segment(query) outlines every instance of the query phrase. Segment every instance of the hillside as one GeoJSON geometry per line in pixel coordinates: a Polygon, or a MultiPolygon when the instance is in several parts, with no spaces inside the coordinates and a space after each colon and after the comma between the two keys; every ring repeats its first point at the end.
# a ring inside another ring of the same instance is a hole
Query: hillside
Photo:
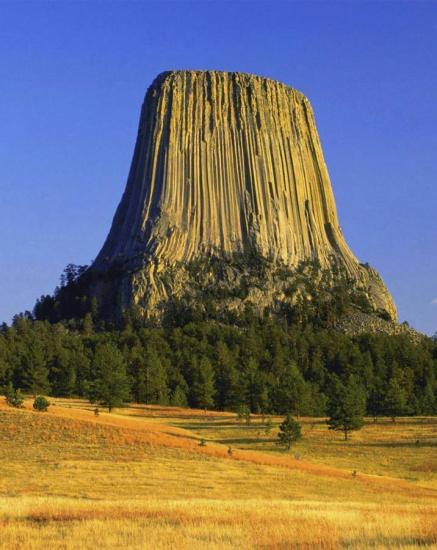
{"type": "Polygon", "coordinates": [[[24,410],[15,410],[0,404],[0,463],[3,474],[0,481],[0,521],[2,525],[0,548],[15,548],[19,540],[22,548],[40,548],[47,543],[52,548],[103,548],[123,542],[125,548],[148,547],[242,548],[287,546],[298,548],[352,548],[373,544],[386,549],[401,541],[403,547],[430,547],[437,542],[436,529],[435,420],[427,419],[402,420],[395,427],[385,421],[368,425],[346,445],[328,431],[322,419],[303,419],[304,438],[289,455],[274,445],[278,418],[272,418],[272,431],[266,435],[263,430],[266,419],[254,415],[249,427],[237,421],[235,414],[177,408],[137,405],[96,416],[88,403],[76,400],[56,400],[47,413],[32,412],[28,401],[24,410]],[[206,446],[198,445],[205,438],[206,446]]]}

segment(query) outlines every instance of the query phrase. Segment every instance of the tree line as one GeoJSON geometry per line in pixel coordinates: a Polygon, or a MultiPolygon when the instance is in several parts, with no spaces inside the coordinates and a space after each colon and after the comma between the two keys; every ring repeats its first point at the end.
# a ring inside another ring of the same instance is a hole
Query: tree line
{"type": "Polygon", "coordinates": [[[132,401],[145,403],[238,411],[245,408],[254,413],[335,416],[335,406],[349,401],[362,403],[363,411],[376,419],[380,416],[427,415],[437,414],[436,380],[437,342],[431,339],[414,342],[405,335],[366,334],[354,337],[309,324],[304,327],[266,318],[248,318],[244,324],[238,326],[212,321],[191,321],[181,326],[146,326],[127,316],[120,327],[105,328],[90,312],[76,322],[52,322],[35,320],[31,314],[16,316],[10,327],[4,323],[0,329],[0,388],[4,392],[9,385],[26,393],[69,397],[73,396],[84,397],[111,407],[132,401]]]}

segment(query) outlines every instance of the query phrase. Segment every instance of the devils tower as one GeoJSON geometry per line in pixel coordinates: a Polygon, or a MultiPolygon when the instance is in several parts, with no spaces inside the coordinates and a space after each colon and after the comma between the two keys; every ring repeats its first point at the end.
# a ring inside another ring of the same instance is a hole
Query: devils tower
{"type": "Polygon", "coordinates": [[[300,285],[289,286],[295,271],[313,263],[329,273],[333,285],[339,272],[365,296],[374,311],[396,320],[396,311],[392,298],[375,270],[358,262],[346,243],[339,226],[335,202],[310,102],[302,93],[282,83],[261,77],[242,73],[186,70],[164,72],[157,77],[148,90],[142,107],[137,139],[127,185],[105,243],[89,271],[93,275],[90,290],[102,308],[118,310],[136,306],[147,316],[159,315],[169,302],[182,298],[195,301],[212,293],[219,306],[238,310],[248,303],[260,310],[267,308],[274,310],[284,303],[294,304],[300,285]]]}

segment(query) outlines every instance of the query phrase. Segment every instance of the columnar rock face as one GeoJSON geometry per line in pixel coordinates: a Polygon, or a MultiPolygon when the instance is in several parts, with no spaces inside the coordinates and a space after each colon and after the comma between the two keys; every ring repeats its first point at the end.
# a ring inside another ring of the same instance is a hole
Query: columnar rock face
{"type": "MultiPolygon", "coordinates": [[[[103,274],[115,266],[122,274],[117,283],[116,301],[121,308],[136,303],[148,314],[153,313],[158,305],[186,290],[190,284],[187,266],[200,259],[241,257],[254,254],[269,261],[271,265],[282,265],[293,269],[303,261],[317,260],[323,268],[338,265],[364,290],[375,310],[385,311],[392,319],[396,317],[395,306],[381,279],[373,269],[360,265],[348,247],[340,230],[333,194],[310,104],[303,94],[279,82],[248,74],[211,71],[171,71],[160,74],[148,89],[142,109],[135,151],[126,189],[113,221],[110,233],[92,268],[95,274],[103,274]],[[165,274],[172,273],[170,284],[165,274]]],[[[272,275],[268,291],[257,295],[264,307],[270,301],[284,298],[272,275]]],[[[101,299],[106,291],[104,283],[95,283],[93,292],[101,299]]]]}

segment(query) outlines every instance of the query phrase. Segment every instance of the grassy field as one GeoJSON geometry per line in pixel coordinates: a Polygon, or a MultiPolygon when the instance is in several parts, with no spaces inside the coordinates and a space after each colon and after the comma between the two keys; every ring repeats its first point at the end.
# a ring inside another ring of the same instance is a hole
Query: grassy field
{"type": "Polygon", "coordinates": [[[267,418],[253,417],[249,426],[237,421],[235,414],[138,405],[94,416],[93,407],[84,401],[54,399],[48,413],[33,412],[28,401],[22,410],[11,409],[0,399],[0,548],[184,548],[437,548],[437,480],[436,471],[437,419],[420,418],[370,422],[347,443],[340,434],[328,431],[323,419],[302,419],[304,438],[289,452],[282,451],[275,443],[279,418],[270,418],[271,430],[266,429],[267,418]],[[203,438],[206,446],[198,445],[203,438]]]}

